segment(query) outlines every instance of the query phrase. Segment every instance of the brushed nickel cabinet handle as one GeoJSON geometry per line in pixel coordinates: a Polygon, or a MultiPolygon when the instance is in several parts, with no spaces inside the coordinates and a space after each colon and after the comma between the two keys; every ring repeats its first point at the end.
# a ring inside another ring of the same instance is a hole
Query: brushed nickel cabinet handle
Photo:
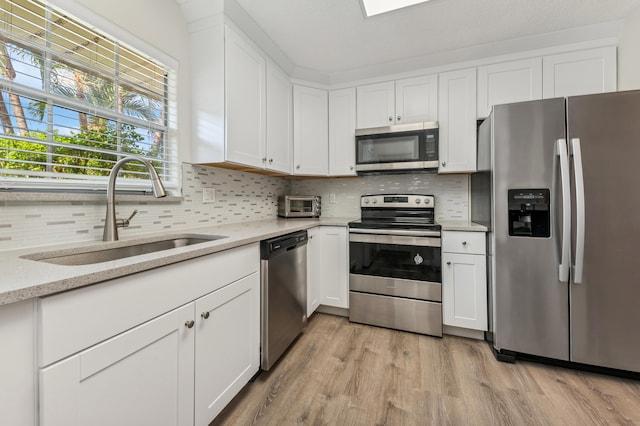
{"type": "Polygon", "coordinates": [[[442,162],[441,165],[444,167],[446,167],[446,162],[442,162]]]}
{"type": "Polygon", "coordinates": [[[389,116],[388,119],[391,123],[393,121],[393,117],[391,116],[389,116]]]}
{"type": "Polygon", "coordinates": [[[185,322],[185,326],[190,329],[195,325],[195,321],[191,320],[185,322]]]}
{"type": "Polygon", "coordinates": [[[201,313],[201,317],[204,319],[208,319],[210,315],[210,313],[208,311],[201,313]]]}
{"type": "Polygon", "coordinates": [[[449,261],[445,263],[448,265],[451,265],[451,262],[449,261]]]}

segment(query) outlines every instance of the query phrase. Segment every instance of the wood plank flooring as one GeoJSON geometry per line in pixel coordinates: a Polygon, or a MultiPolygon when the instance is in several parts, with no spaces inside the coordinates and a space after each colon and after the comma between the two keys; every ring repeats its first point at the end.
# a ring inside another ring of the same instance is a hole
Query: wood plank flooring
{"type": "Polygon", "coordinates": [[[442,339],[363,325],[350,323],[347,318],[317,313],[312,316],[305,332],[270,372],[263,372],[254,383],[249,383],[210,425],[293,425],[302,424],[325,425],[640,425],[640,381],[629,380],[522,361],[512,364],[497,362],[486,342],[448,336],[442,339]]]}

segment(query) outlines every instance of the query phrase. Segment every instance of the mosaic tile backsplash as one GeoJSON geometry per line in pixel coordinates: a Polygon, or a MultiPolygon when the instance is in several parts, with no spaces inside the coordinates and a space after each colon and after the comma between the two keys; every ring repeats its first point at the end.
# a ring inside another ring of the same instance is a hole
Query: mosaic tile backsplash
{"type": "MultiPolygon", "coordinates": [[[[363,194],[402,193],[432,194],[436,196],[436,218],[442,220],[469,220],[469,179],[467,175],[410,174],[388,175],[376,175],[354,178],[342,178],[293,180],[225,169],[183,164],[183,201],[173,203],[133,202],[119,202],[116,209],[119,217],[126,217],[135,209],[139,210],[129,228],[119,230],[121,236],[126,237],[166,231],[177,232],[194,227],[275,218],[277,214],[277,196],[287,194],[306,195],[322,195],[322,217],[360,217],[359,198],[363,194]],[[215,188],[215,202],[206,204],[202,202],[203,188],[215,188]],[[335,203],[330,202],[330,194],[335,194],[335,203]]],[[[102,236],[106,201],[0,201],[0,250],[75,242],[100,240],[102,236]]]]}
{"type": "Polygon", "coordinates": [[[402,193],[434,195],[436,199],[436,220],[454,220],[465,221],[469,220],[469,175],[439,175],[427,173],[416,173],[414,174],[382,175],[372,175],[356,178],[339,178],[293,181],[292,186],[293,195],[320,195],[322,199],[322,216],[337,217],[360,217],[360,196],[372,194],[389,194],[402,193]],[[335,194],[335,203],[331,203],[330,194],[335,194]]]}

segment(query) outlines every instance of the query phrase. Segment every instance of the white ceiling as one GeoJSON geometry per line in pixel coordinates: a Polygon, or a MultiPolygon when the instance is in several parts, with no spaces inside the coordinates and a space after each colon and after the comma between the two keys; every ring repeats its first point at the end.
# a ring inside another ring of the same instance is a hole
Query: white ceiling
{"type": "Polygon", "coordinates": [[[386,63],[391,63],[476,46],[502,42],[540,34],[624,19],[632,10],[640,5],[640,0],[435,0],[364,20],[359,0],[235,0],[242,7],[297,67],[329,75],[386,63]]]}

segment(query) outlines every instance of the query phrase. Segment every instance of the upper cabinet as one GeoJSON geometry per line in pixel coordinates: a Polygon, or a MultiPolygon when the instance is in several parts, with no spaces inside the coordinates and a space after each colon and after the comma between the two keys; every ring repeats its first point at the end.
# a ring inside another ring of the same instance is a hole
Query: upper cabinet
{"type": "Polygon", "coordinates": [[[548,98],[581,95],[617,91],[616,46],[607,47],[543,56],[543,97],[548,98]]]}
{"type": "Polygon", "coordinates": [[[259,51],[227,26],[225,32],[225,70],[226,160],[232,162],[255,167],[264,167],[266,133],[266,61],[259,51]]]}
{"type": "Polygon", "coordinates": [[[288,76],[267,60],[262,51],[240,33],[220,20],[207,20],[190,28],[192,117],[193,123],[192,162],[201,164],[230,163],[261,169],[267,169],[287,174],[291,172],[292,150],[292,125],[291,86],[288,76]]]}
{"type": "Polygon", "coordinates": [[[292,121],[293,114],[292,107],[292,86],[288,76],[276,66],[268,61],[266,78],[267,108],[266,143],[266,168],[272,170],[291,174],[293,156],[292,121]]]}
{"type": "Polygon", "coordinates": [[[424,76],[361,86],[357,87],[357,128],[379,127],[400,124],[430,121],[436,121],[438,117],[437,112],[438,93],[437,74],[424,76]]]}
{"type": "Polygon", "coordinates": [[[439,76],[438,114],[439,128],[439,173],[459,173],[476,171],[476,68],[471,68],[442,73],[439,76]]]}
{"type": "Polygon", "coordinates": [[[303,86],[293,85],[293,92],[294,165],[293,173],[297,175],[307,175],[324,176],[328,175],[328,91],[303,86]]]}
{"type": "Polygon", "coordinates": [[[329,175],[333,176],[350,175],[355,175],[355,139],[356,117],[356,88],[346,88],[348,89],[335,90],[329,92],[329,175]]]}
{"type": "Polygon", "coordinates": [[[478,83],[477,118],[484,118],[488,116],[494,105],[542,99],[542,57],[494,64],[478,67],[478,83]]]}

